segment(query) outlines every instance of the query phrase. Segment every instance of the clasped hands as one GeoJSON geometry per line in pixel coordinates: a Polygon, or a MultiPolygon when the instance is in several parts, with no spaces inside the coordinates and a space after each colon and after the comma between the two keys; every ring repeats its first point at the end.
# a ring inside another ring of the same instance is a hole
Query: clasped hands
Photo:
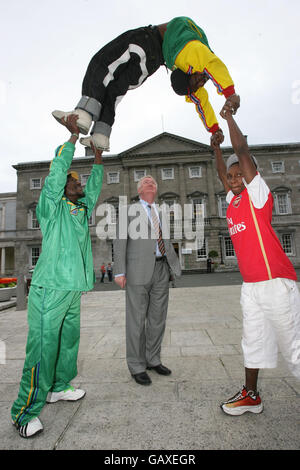
{"type": "MultiPolygon", "coordinates": [[[[235,114],[240,105],[240,99],[239,95],[234,94],[227,98],[227,99],[220,113],[220,114],[223,119],[227,120],[229,116],[231,116],[235,114]]],[[[211,137],[211,144],[212,148],[215,148],[219,146],[224,140],[224,135],[222,129],[218,129],[211,137]]]]}

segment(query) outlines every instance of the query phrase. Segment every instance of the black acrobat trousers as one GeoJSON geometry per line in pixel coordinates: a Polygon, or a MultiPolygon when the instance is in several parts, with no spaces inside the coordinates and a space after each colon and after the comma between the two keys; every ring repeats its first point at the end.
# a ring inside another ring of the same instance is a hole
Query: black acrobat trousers
{"type": "Polygon", "coordinates": [[[139,28],[125,32],[106,45],[94,55],[89,64],[82,85],[82,97],[76,107],[87,111],[92,115],[95,122],[93,129],[90,133],[99,133],[109,137],[115,118],[116,107],[128,90],[133,89],[138,87],[164,63],[162,51],[162,40],[157,26],[148,26],[139,28]]]}

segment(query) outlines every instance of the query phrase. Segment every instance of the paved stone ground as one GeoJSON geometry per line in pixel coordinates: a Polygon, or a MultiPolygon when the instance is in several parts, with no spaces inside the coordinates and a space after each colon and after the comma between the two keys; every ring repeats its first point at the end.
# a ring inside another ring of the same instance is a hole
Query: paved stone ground
{"type": "Polygon", "coordinates": [[[219,285],[219,286],[171,288],[168,318],[162,353],[163,363],[172,369],[172,376],[163,377],[150,370],[152,385],[148,387],[139,386],[130,376],[126,365],[124,328],[125,294],[119,290],[88,293],[82,296],[81,339],[77,377],[73,385],[83,387],[87,393],[83,400],[73,403],[60,402],[45,406],[40,416],[44,426],[44,432],[32,439],[22,439],[10,422],[10,407],[17,394],[24,359],[27,330],[26,311],[16,311],[14,307],[0,312],[0,346],[5,354],[0,355],[0,449],[87,450],[97,449],[116,450],[255,450],[259,449],[280,450],[299,450],[299,404],[300,384],[289,372],[280,356],[277,369],[260,371],[259,389],[264,403],[264,411],[261,415],[246,414],[239,417],[232,417],[223,413],[219,406],[220,402],[236,393],[244,381],[243,362],[240,343],[242,329],[239,299],[241,285],[219,285]]]}

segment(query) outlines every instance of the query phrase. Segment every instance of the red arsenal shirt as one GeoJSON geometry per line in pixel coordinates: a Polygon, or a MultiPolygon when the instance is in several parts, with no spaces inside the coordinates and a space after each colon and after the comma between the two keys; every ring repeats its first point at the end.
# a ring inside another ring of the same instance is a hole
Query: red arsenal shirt
{"type": "Polygon", "coordinates": [[[273,197],[268,187],[259,174],[257,174],[249,185],[244,180],[245,188],[240,194],[235,196],[230,190],[226,199],[229,205],[226,214],[229,231],[237,258],[240,271],[243,278],[244,282],[257,282],[271,279],[279,277],[297,280],[297,276],[294,268],[284,251],[271,225],[273,202],[273,197]]]}

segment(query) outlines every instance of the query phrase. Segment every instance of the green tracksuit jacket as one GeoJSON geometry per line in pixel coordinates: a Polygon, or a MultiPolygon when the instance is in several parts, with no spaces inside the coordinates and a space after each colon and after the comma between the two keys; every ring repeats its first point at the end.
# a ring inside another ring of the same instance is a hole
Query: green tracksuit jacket
{"type": "Polygon", "coordinates": [[[85,196],[75,205],[64,196],[67,173],[73,158],[75,147],[72,143],[68,142],[58,148],[49,173],[42,190],[37,208],[37,214],[43,236],[42,252],[35,268],[28,300],[28,335],[26,349],[26,356],[18,396],[11,409],[12,420],[19,427],[27,424],[30,420],[39,415],[46,401],[49,390],[56,392],[64,390],[70,386],[70,382],[77,374],[77,360],[80,336],[80,303],[81,291],[86,291],[93,288],[94,275],[91,245],[88,223],[88,219],[96,203],[101,189],[103,177],[103,165],[93,165],[92,173],[85,187],[85,196]]]}
{"type": "Polygon", "coordinates": [[[103,165],[94,164],[85,188],[85,197],[80,199],[75,205],[64,196],[64,189],[67,177],[67,172],[71,164],[75,149],[74,144],[67,142],[57,149],[55,158],[52,162],[50,172],[45,181],[36,210],[37,216],[43,236],[42,251],[34,271],[31,285],[61,290],[76,291],[87,291],[93,288],[95,279],[93,265],[91,243],[88,225],[88,219],[91,215],[100,193],[103,179],[103,165]]]}

